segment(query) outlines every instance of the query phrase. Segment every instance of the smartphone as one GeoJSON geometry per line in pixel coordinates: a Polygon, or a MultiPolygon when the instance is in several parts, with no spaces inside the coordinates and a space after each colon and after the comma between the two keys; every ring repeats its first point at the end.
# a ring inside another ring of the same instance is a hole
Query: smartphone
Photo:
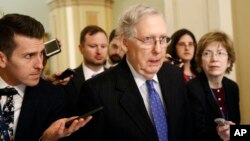
{"type": "Polygon", "coordinates": [[[171,57],[168,57],[169,61],[174,63],[175,64],[180,64],[183,63],[179,60],[171,57]]]}
{"type": "Polygon", "coordinates": [[[61,52],[61,49],[57,39],[53,39],[44,43],[45,47],[45,56],[50,57],[61,52]]]}
{"type": "Polygon", "coordinates": [[[66,122],[65,125],[66,129],[67,128],[71,125],[74,120],[87,117],[88,116],[92,115],[97,112],[103,110],[104,107],[102,106],[97,108],[93,110],[92,109],[89,113],[88,111],[87,113],[76,118],[66,122]]]}
{"type": "Polygon", "coordinates": [[[75,71],[73,69],[67,68],[66,70],[61,73],[62,74],[56,77],[56,78],[62,80],[70,76],[75,74],[75,71]]]}
{"type": "Polygon", "coordinates": [[[217,118],[213,121],[216,123],[221,126],[225,125],[226,123],[227,125],[227,120],[226,120],[223,118],[217,118]]]}

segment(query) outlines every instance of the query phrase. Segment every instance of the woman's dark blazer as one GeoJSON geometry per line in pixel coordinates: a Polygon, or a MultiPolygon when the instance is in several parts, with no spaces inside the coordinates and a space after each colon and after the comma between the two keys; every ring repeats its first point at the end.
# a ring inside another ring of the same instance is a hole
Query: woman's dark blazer
{"type": "MultiPolygon", "coordinates": [[[[215,118],[218,118],[217,114],[219,111],[219,107],[214,99],[210,88],[208,82],[207,78],[204,72],[201,73],[187,84],[188,96],[191,107],[191,108],[193,127],[194,128],[193,133],[195,140],[212,141],[220,140],[219,136],[217,135],[216,128],[216,124],[214,121],[215,118]]],[[[239,89],[237,84],[233,81],[225,77],[223,77],[222,83],[225,94],[225,100],[226,106],[228,113],[226,114],[227,120],[233,121],[237,124],[241,123],[240,122],[239,98],[239,89]]]]}

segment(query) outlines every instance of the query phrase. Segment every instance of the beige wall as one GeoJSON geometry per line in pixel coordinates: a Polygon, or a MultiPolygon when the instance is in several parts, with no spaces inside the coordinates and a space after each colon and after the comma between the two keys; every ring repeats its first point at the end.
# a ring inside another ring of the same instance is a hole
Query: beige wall
{"type": "Polygon", "coordinates": [[[250,106],[250,75],[249,77],[250,69],[250,63],[249,59],[250,49],[250,42],[249,44],[250,38],[250,27],[249,29],[250,23],[250,11],[249,7],[250,5],[250,1],[246,0],[232,0],[233,18],[234,36],[235,46],[237,57],[236,63],[237,73],[237,81],[239,85],[240,89],[240,102],[242,119],[242,123],[245,124],[250,124],[250,114],[249,110],[250,106]]]}
{"type": "Polygon", "coordinates": [[[84,60],[78,48],[80,35],[81,30],[87,25],[97,25],[101,27],[107,31],[111,31],[112,25],[110,20],[111,10],[111,6],[112,0],[51,0],[48,1],[49,9],[49,14],[51,29],[52,29],[51,34],[52,38],[56,37],[61,40],[62,46],[62,52],[59,54],[49,59],[51,72],[54,72],[58,70],[63,70],[68,67],[73,68],[77,67],[84,60]]]}
{"type": "Polygon", "coordinates": [[[48,17],[49,12],[48,7],[46,3],[46,0],[10,0],[0,0],[0,16],[2,11],[4,13],[6,14],[11,13],[16,13],[25,14],[33,17],[40,21],[44,26],[46,31],[47,32],[51,31],[50,30],[49,26],[48,17]]]}
{"type": "Polygon", "coordinates": [[[113,27],[116,27],[117,25],[118,20],[123,11],[130,6],[138,3],[144,3],[148,5],[150,5],[156,8],[163,13],[164,13],[164,8],[165,8],[164,4],[164,0],[112,0],[114,1],[112,7],[112,13],[113,17],[112,19],[113,27]]]}
{"type": "MultiPolygon", "coordinates": [[[[167,21],[168,31],[170,35],[180,28],[186,28],[192,31],[196,37],[197,41],[199,40],[201,36],[210,31],[219,30],[221,30],[225,32],[232,37],[233,35],[232,19],[231,8],[231,1],[229,0],[188,0],[190,1],[182,0],[164,0],[165,2],[165,13],[167,21]]],[[[231,79],[236,80],[236,76],[235,67],[232,72],[228,75],[227,76],[231,79]]]]}

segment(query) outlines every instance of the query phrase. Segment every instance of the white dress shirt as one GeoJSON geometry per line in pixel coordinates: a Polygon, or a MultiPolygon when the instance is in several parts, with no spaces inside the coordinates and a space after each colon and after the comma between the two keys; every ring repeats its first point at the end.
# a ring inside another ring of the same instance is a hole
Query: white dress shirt
{"type": "MultiPolygon", "coordinates": [[[[131,71],[136,83],[142,97],[147,111],[152,121],[152,117],[149,103],[149,96],[146,84],[146,79],[141,75],[135,71],[135,70],[129,62],[127,59],[127,61],[128,65],[131,71]]],[[[163,100],[161,91],[160,86],[157,75],[155,74],[152,79],[154,80],[154,87],[159,95],[162,103],[163,103],[164,106],[165,104],[163,100]]]]}
{"type": "MultiPolygon", "coordinates": [[[[14,135],[15,135],[17,125],[19,116],[20,114],[22,104],[24,93],[26,86],[24,85],[11,86],[9,85],[0,77],[0,89],[7,87],[12,87],[16,89],[18,93],[19,94],[14,95],[13,99],[14,101],[14,129],[13,127],[14,135]]],[[[3,105],[5,104],[7,97],[8,96],[2,96],[0,100],[0,104],[3,105]]],[[[0,107],[3,108],[3,106],[0,107]]]]}
{"type": "Polygon", "coordinates": [[[85,76],[85,80],[87,80],[100,73],[104,71],[104,67],[100,67],[102,68],[100,69],[99,70],[95,72],[96,71],[93,71],[83,64],[82,63],[84,78],[85,76]]]}

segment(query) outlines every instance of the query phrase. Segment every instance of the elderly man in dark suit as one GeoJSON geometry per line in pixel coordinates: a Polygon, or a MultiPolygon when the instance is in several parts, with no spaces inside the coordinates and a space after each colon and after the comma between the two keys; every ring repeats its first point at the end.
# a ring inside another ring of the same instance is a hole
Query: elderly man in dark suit
{"type": "Polygon", "coordinates": [[[61,118],[64,116],[65,96],[62,89],[40,78],[43,69],[44,35],[44,29],[41,23],[29,16],[17,14],[8,14],[0,19],[0,97],[0,140],[9,141],[34,141],[38,140],[55,141],[63,137],[68,136],[73,132],[77,130],[88,122],[92,118],[90,117],[74,121],[69,128],[65,128],[65,123],[75,117],[67,118],[61,118]],[[11,93],[5,88],[7,87],[12,87],[11,93]]]}
{"type": "Polygon", "coordinates": [[[82,87],[77,107],[78,114],[82,114],[99,106],[104,106],[104,110],[93,115],[93,121],[87,125],[85,129],[78,131],[74,136],[82,140],[87,140],[98,141],[102,140],[115,141],[184,141],[191,140],[189,139],[191,129],[190,124],[190,118],[184,81],[181,70],[173,65],[164,63],[164,59],[168,41],[166,25],[163,17],[156,9],[142,4],[138,4],[129,8],[122,16],[119,23],[118,30],[123,44],[123,48],[127,53],[123,60],[116,66],[108,70],[92,79],[85,81],[82,87]]]}

